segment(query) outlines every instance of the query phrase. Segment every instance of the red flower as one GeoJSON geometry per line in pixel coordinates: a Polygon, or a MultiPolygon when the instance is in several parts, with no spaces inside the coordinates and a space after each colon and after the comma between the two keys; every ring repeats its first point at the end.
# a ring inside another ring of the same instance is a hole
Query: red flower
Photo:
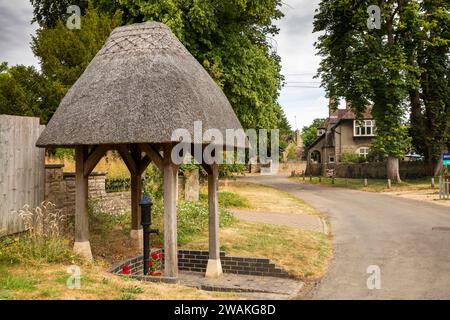
{"type": "Polygon", "coordinates": [[[154,265],[153,261],[150,261],[149,263],[150,267],[153,267],[154,265]]]}
{"type": "Polygon", "coordinates": [[[128,275],[129,273],[130,275],[130,267],[127,265],[123,267],[122,274],[128,275]]]}
{"type": "Polygon", "coordinates": [[[160,252],[162,253],[159,253],[159,257],[161,261],[162,260],[164,259],[164,253],[160,252]]]}
{"type": "Polygon", "coordinates": [[[153,260],[157,260],[158,258],[158,254],[155,252],[154,251],[151,255],[151,257],[153,260]]]}

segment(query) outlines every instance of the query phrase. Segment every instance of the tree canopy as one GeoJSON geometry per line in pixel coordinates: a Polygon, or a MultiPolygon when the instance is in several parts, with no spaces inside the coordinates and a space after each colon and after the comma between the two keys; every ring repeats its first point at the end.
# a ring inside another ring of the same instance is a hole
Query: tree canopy
{"type": "Polygon", "coordinates": [[[43,123],[47,122],[56,109],[63,90],[59,85],[50,81],[33,67],[29,67],[21,65],[14,66],[10,68],[4,62],[0,68],[0,114],[18,115],[27,116],[33,116],[40,117],[43,123]]]}
{"type": "Polygon", "coordinates": [[[83,71],[97,50],[101,47],[112,28],[119,24],[137,23],[147,21],[158,21],[167,24],[192,54],[204,67],[223,90],[244,127],[249,128],[280,128],[281,136],[289,134],[291,129],[277,100],[283,79],[281,73],[280,58],[270,45],[270,38],[279,32],[272,22],[283,16],[280,10],[281,0],[232,0],[228,1],[208,0],[157,0],[145,1],[137,0],[91,1],[89,5],[84,1],[69,1],[73,4],[79,5],[82,10],[81,30],[68,30],[61,20],[65,18],[66,0],[53,1],[51,6],[47,0],[33,0],[34,19],[42,26],[33,42],[33,51],[40,58],[43,74],[69,88],[83,71]]]}
{"type": "Polygon", "coordinates": [[[420,2],[420,19],[411,31],[411,36],[407,46],[409,58],[417,63],[420,70],[415,75],[421,86],[410,91],[411,117],[411,133],[414,147],[419,153],[423,154],[428,161],[436,166],[439,162],[442,150],[450,147],[450,61],[449,57],[450,47],[450,2],[443,0],[426,0],[420,2]]]}
{"type": "Polygon", "coordinates": [[[318,137],[317,132],[319,128],[325,120],[326,119],[322,119],[318,118],[319,119],[314,119],[312,124],[308,126],[303,126],[301,135],[305,149],[309,149],[310,146],[316,141],[318,137]]]}
{"type": "Polygon", "coordinates": [[[318,72],[329,97],[342,97],[351,102],[351,108],[359,115],[369,104],[373,104],[373,115],[377,125],[377,134],[372,146],[382,154],[388,156],[388,176],[399,182],[398,158],[404,154],[410,143],[405,118],[407,107],[406,100],[409,91],[418,87],[418,80],[413,76],[419,69],[413,61],[409,60],[405,46],[410,36],[408,31],[417,24],[419,4],[417,0],[389,0],[377,1],[381,11],[381,29],[370,29],[367,24],[369,18],[368,9],[373,1],[322,0],[314,21],[314,31],[323,32],[315,46],[323,58],[318,72]]]}

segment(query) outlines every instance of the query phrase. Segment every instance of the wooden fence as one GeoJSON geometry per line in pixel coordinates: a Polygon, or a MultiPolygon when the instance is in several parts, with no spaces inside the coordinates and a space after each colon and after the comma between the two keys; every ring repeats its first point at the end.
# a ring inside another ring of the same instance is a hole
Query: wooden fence
{"type": "Polygon", "coordinates": [[[24,117],[0,115],[0,236],[17,233],[24,230],[20,217],[16,214],[12,214],[13,211],[21,209],[24,205],[28,205],[32,207],[38,206],[44,199],[44,176],[45,172],[44,165],[44,149],[36,148],[35,144],[44,127],[39,124],[39,118],[24,117]]]}
{"type": "Polygon", "coordinates": [[[450,200],[450,178],[447,176],[443,176],[445,177],[440,176],[439,179],[439,199],[442,200],[450,200]]]}

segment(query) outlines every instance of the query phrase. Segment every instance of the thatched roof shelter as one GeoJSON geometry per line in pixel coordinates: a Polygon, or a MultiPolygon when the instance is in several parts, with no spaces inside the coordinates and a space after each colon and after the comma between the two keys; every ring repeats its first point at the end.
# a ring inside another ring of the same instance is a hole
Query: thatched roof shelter
{"type": "Polygon", "coordinates": [[[193,136],[193,121],[202,121],[203,129],[215,128],[221,130],[242,128],[225,95],[206,71],[166,26],[160,23],[144,23],[116,28],[111,34],[105,45],[97,54],[81,76],[68,92],[36,144],[42,147],[134,143],[164,143],[171,142],[171,133],[178,128],[187,128],[193,136]]]}
{"type": "MultiPolygon", "coordinates": [[[[194,136],[194,121],[202,121],[203,131],[214,128],[220,130],[225,138],[225,129],[242,129],[240,124],[227,98],[211,77],[164,24],[152,22],[121,27],[114,30],[105,44],[67,94],[37,142],[39,147],[74,147],[76,151],[76,202],[74,250],[87,258],[92,258],[89,240],[87,206],[87,183],[89,175],[107,150],[118,150],[131,173],[132,215],[132,236],[138,239],[142,237],[140,222],[139,202],[141,197],[141,176],[152,160],[164,173],[164,195],[165,272],[166,276],[177,277],[176,194],[178,166],[174,164],[170,156],[174,143],[171,139],[174,129],[185,128],[194,136]]],[[[218,232],[219,227],[217,190],[218,180],[218,164],[203,165],[209,174],[208,180],[210,223],[210,259],[207,272],[208,276],[217,277],[222,274],[219,251],[218,232]]]]}

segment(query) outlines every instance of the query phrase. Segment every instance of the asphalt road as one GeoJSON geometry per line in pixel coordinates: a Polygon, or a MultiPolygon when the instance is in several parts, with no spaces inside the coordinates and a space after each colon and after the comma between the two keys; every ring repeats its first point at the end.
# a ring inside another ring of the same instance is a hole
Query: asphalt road
{"type": "Polygon", "coordinates": [[[334,256],[327,274],[307,298],[314,299],[450,299],[450,208],[444,206],[380,194],[291,182],[286,176],[259,176],[245,179],[277,188],[286,191],[310,204],[330,219],[334,248],[334,256]],[[371,284],[378,284],[374,280],[374,269],[367,273],[368,266],[378,266],[380,271],[380,289],[368,289],[367,280],[371,284]],[[448,227],[449,231],[441,231],[431,230],[436,227],[448,227]]]}

